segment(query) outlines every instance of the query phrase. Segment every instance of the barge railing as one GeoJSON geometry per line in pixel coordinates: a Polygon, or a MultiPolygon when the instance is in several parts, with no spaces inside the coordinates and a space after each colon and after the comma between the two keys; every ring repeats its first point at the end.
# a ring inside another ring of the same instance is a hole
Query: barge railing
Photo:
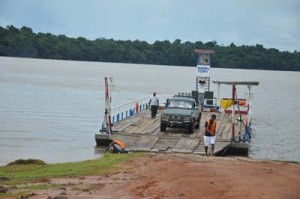
{"type": "MultiPolygon", "coordinates": [[[[143,111],[148,109],[149,107],[150,96],[146,96],[146,97],[141,98],[116,107],[111,109],[112,121],[113,124],[118,122],[126,118],[133,116],[134,116],[139,113],[137,112],[143,111]]],[[[160,107],[164,107],[166,100],[167,99],[173,96],[171,95],[161,95],[163,96],[158,96],[160,104],[160,107]]]]}

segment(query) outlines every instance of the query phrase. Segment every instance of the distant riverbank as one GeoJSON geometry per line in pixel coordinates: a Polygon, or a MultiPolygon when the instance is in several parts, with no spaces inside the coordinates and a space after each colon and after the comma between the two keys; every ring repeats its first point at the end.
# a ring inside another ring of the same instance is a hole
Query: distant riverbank
{"type": "Polygon", "coordinates": [[[282,52],[275,48],[267,49],[263,45],[259,44],[237,46],[233,43],[228,46],[220,45],[215,41],[211,41],[204,43],[200,41],[194,42],[182,42],[179,38],[172,42],[167,40],[161,41],[156,41],[152,44],[142,41],[137,40],[133,41],[128,40],[124,41],[120,41],[111,39],[103,39],[90,40],[80,37],[75,39],[69,38],[65,35],[55,35],[48,33],[34,33],[30,27],[23,27],[19,29],[12,25],[5,28],[0,27],[0,56],[56,59],[61,60],[72,60],[89,61],[104,62],[146,64],[186,66],[190,67],[196,65],[194,49],[209,49],[214,50],[212,67],[217,68],[252,69],[289,71],[300,71],[300,52],[295,51],[291,52],[286,51],[282,52]],[[19,41],[22,37],[22,42],[19,41]]]}

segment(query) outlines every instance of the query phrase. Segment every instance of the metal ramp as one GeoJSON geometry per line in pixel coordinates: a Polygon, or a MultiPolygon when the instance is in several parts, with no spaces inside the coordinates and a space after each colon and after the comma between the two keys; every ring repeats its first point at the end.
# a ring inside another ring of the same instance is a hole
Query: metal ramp
{"type": "Polygon", "coordinates": [[[134,151],[150,151],[153,147],[157,141],[158,139],[158,137],[157,136],[153,136],[147,135],[149,136],[140,136],[135,145],[132,149],[134,151]]]}
{"type": "Polygon", "coordinates": [[[181,138],[177,144],[172,151],[173,152],[188,153],[192,153],[196,147],[199,143],[199,139],[191,138],[181,138]]]}
{"type": "Polygon", "coordinates": [[[158,141],[156,143],[151,150],[151,152],[166,152],[172,150],[176,144],[177,144],[179,139],[176,137],[159,137],[158,141]]]}

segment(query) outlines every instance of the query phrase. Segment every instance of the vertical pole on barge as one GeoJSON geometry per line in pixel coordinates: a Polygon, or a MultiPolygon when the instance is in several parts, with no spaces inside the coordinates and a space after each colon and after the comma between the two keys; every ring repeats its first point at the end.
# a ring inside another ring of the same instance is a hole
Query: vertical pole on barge
{"type": "Polygon", "coordinates": [[[217,106],[221,107],[220,104],[220,83],[218,83],[218,97],[217,102],[218,102],[217,106]]]}
{"type": "Polygon", "coordinates": [[[251,85],[248,85],[248,121],[250,124],[251,118],[252,111],[251,113],[252,110],[251,109],[251,104],[252,106],[251,101],[251,85]]]}
{"type": "Polygon", "coordinates": [[[234,140],[235,134],[235,108],[234,110],[235,103],[236,89],[235,84],[232,84],[232,98],[233,102],[232,109],[232,134],[231,143],[233,143],[235,139],[234,140]]]}
{"type": "MultiPolygon", "coordinates": [[[[109,96],[108,83],[107,77],[105,77],[105,117],[106,129],[108,133],[110,138],[111,138],[111,126],[112,128],[111,119],[111,108],[110,104],[111,100],[110,96],[109,96]]],[[[112,82],[112,79],[111,80],[112,82]]]]}

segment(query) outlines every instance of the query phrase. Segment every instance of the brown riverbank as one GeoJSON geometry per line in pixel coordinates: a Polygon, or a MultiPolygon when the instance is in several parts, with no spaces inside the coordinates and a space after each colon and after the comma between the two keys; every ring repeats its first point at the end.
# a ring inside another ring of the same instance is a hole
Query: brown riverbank
{"type": "Polygon", "coordinates": [[[135,198],[239,198],[300,198],[300,165],[292,163],[254,160],[238,157],[207,157],[196,155],[172,154],[151,154],[141,157],[134,157],[123,163],[123,167],[116,174],[101,176],[88,176],[77,178],[66,178],[52,179],[45,183],[52,186],[45,190],[31,190],[32,194],[28,198],[135,198]]]}

